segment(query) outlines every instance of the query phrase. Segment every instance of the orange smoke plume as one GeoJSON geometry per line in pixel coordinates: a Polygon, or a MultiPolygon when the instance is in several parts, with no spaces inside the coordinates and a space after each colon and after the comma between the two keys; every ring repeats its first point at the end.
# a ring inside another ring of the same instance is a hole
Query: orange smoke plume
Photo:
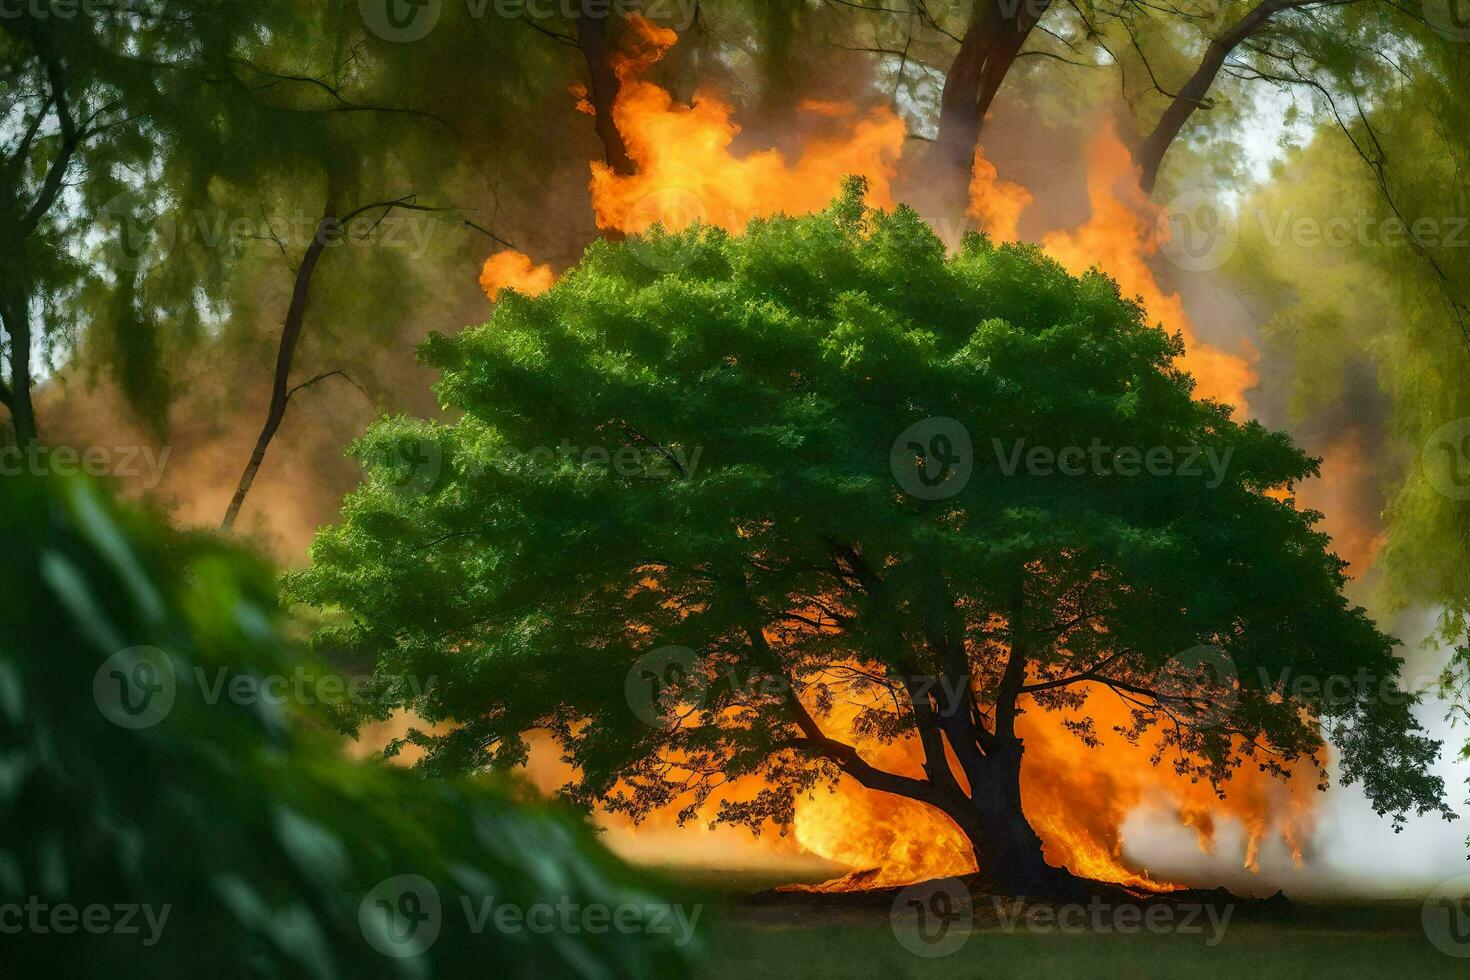
{"type": "Polygon", "coordinates": [[[503,290],[509,288],[528,296],[538,295],[550,289],[555,282],[556,276],[549,265],[535,265],[528,255],[514,250],[505,250],[491,255],[484,263],[479,280],[482,290],[494,302],[503,290]]]}
{"type": "Polygon", "coordinates": [[[1163,209],[1153,203],[1139,186],[1139,174],[1129,152],[1110,123],[1099,130],[1089,146],[1088,191],[1093,216],[1073,232],[1054,232],[1043,237],[1042,248],[1076,276],[1095,266],[1116,280],[1124,296],[1139,296],[1148,316],[1170,333],[1181,332],[1186,346],[1182,366],[1196,378],[1198,396],[1227,402],[1243,414],[1249,411],[1244,393],[1256,384],[1256,351],[1243,343],[1241,353],[1227,353],[1198,339],[1178,293],[1164,293],[1149,266],[1149,260],[1159,251],[1163,209]]]}
{"type": "Polygon", "coordinates": [[[1323,478],[1306,482],[1296,491],[1297,505],[1324,513],[1322,528],[1333,538],[1333,550],[1350,565],[1350,574],[1361,576],[1371,567],[1385,541],[1385,533],[1378,513],[1373,509],[1375,502],[1363,499],[1363,489],[1372,479],[1372,465],[1361,429],[1350,426],[1334,441],[1320,450],[1323,478]]]}
{"type": "Polygon", "coordinates": [[[612,114],[638,172],[624,177],[599,161],[591,164],[591,193],[598,227],[635,234],[658,222],[675,231],[696,219],[737,232],[753,217],[819,211],[836,195],[844,175],[863,175],[870,180],[870,199],[876,206],[892,206],[891,185],[905,137],[904,123],[886,106],[854,120],[855,109],[838,103],[803,103],[802,110],[828,121],[846,122],[849,130],[839,137],[812,139],[797,160],[790,160],[773,148],[740,155],[731,148],[741,128],[733,119],[733,107],[707,91],[697,93],[691,105],[678,104],[666,90],[641,77],[677,41],[677,35],[640,17],[631,17],[629,36],[614,66],[622,84],[612,114]]]}

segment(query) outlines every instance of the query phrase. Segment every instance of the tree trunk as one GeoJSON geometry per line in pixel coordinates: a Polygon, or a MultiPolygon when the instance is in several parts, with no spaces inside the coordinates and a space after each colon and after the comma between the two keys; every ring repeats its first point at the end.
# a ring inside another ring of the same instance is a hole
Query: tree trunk
{"type": "Polygon", "coordinates": [[[977,2],[972,18],[946,78],[941,97],[938,134],[929,151],[925,168],[927,182],[939,189],[939,206],[948,211],[965,209],[973,160],[985,116],[1028,36],[1050,4],[1048,0],[1013,5],[1002,0],[977,2]]]}
{"type": "Polygon", "coordinates": [[[1242,42],[1264,27],[1275,13],[1294,5],[1290,0],[1265,0],[1251,10],[1229,31],[1212,40],[1195,72],[1174,97],[1151,133],[1141,141],[1136,156],[1140,171],[1140,186],[1147,193],[1152,193],[1164,156],[1192,114],[1204,104],[1210,88],[1229,55],[1242,42]]]}
{"type": "Polygon", "coordinates": [[[238,484],[221,525],[224,530],[232,529],[271,443],[283,420],[290,395],[288,383],[302,329],[313,272],[324,249],[340,226],[330,205],[320,221],[298,269],[279,347],[271,398],[265,423],[238,484]]]}
{"type": "Polygon", "coordinates": [[[32,398],[32,380],[30,370],[32,343],[27,295],[24,291],[7,294],[1,300],[4,325],[9,341],[10,382],[6,403],[10,411],[12,428],[17,446],[25,447],[38,439],[38,430],[32,398]]]}
{"type": "Polygon", "coordinates": [[[797,81],[798,62],[795,52],[794,36],[796,32],[798,12],[805,17],[805,10],[800,3],[789,0],[767,0],[759,16],[759,39],[757,63],[760,70],[760,95],[762,112],[773,118],[779,118],[792,111],[803,88],[797,81]]]}
{"type": "Polygon", "coordinates": [[[971,787],[976,815],[970,835],[982,879],[1000,889],[1015,894],[1041,894],[1053,892],[1060,877],[1069,877],[1066,872],[1045,863],[1040,839],[1025,816],[1020,794],[1020,769],[1023,747],[1019,739],[1006,746],[997,748],[985,758],[983,771],[986,777],[980,787],[971,787]]]}
{"type": "Polygon", "coordinates": [[[974,851],[981,881],[986,887],[1006,894],[1032,896],[1067,896],[1082,893],[1084,883],[1065,869],[1046,864],[1042,843],[1025,816],[1020,789],[1020,772],[1023,747],[1021,740],[1017,739],[988,752],[978,771],[972,771],[971,799],[959,805],[946,805],[941,808],[965,833],[974,851]]]}
{"type": "Polygon", "coordinates": [[[605,161],[616,175],[631,176],[636,170],[613,116],[613,108],[620,90],[620,82],[612,63],[613,50],[608,28],[612,14],[609,4],[595,0],[582,0],[576,24],[578,42],[586,60],[589,74],[588,98],[595,112],[595,128],[604,150],[605,161]]]}

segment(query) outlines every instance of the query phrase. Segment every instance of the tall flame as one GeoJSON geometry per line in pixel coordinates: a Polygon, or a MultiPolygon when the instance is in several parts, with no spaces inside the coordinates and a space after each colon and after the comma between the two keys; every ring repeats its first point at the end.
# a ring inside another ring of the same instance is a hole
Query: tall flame
{"type": "Polygon", "coordinates": [[[1092,212],[1090,219],[1072,232],[1057,231],[1043,237],[1042,248],[1076,276],[1095,266],[1116,280],[1124,296],[1139,296],[1148,315],[1170,333],[1181,332],[1186,346],[1181,365],[1196,378],[1198,395],[1232,404],[1241,414],[1248,411],[1245,392],[1256,384],[1256,351],[1244,342],[1240,353],[1228,353],[1198,339],[1178,293],[1164,293],[1148,262],[1158,252],[1168,225],[1160,221],[1163,211],[1140,189],[1138,168],[1111,123],[1101,127],[1089,145],[1087,186],[1092,212]]]}
{"type": "Polygon", "coordinates": [[[1000,179],[996,168],[986,157],[982,149],[977,149],[974,157],[969,192],[968,215],[977,221],[992,238],[1000,243],[1019,240],[1018,225],[1021,214],[1035,200],[1030,191],[1020,184],[1000,179]]]}
{"type": "Polygon", "coordinates": [[[846,123],[846,133],[812,139],[794,161],[773,148],[740,154],[731,149],[740,130],[731,105],[708,92],[698,92],[689,106],[678,103],[666,90],[642,77],[678,39],[675,33],[636,16],[629,19],[631,41],[625,44],[614,64],[621,86],[612,114],[637,170],[634,175],[620,175],[601,162],[592,163],[591,189],[597,224],[601,229],[635,233],[657,222],[674,231],[696,219],[737,232],[753,217],[817,211],[829,204],[845,175],[860,174],[870,179],[870,199],[876,206],[892,206],[891,186],[905,138],[905,125],[889,108],[878,108],[854,120],[855,108],[837,103],[803,103],[802,110],[830,125],[846,123]]]}

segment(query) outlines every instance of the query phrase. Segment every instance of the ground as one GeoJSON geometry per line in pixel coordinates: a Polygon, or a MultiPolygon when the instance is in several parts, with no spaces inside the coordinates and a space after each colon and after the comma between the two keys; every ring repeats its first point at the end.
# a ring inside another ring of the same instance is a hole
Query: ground
{"type": "Polygon", "coordinates": [[[708,965],[701,976],[714,980],[762,980],[820,978],[984,977],[989,978],[1189,978],[1319,978],[1411,977],[1415,980],[1470,976],[1470,959],[1451,957],[1432,946],[1421,924],[1421,899],[1297,901],[1288,913],[1233,916],[1211,946],[1214,930],[1202,918],[1200,932],[1101,932],[1088,928],[1034,932],[1023,923],[1006,928],[992,908],[976,905],[973,929],[956,952],[929,958],[908,952],[896,937],[887,900],[854,909],[783,907],[747,897],[772,883],[760,875],[683,872],[676,879],[722,907],[707,909],[708,965]]]}

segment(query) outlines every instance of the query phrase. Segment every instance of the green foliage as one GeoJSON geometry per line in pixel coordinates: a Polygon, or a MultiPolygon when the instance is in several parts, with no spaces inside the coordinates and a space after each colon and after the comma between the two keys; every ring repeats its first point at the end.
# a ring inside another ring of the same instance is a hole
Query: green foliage
{"type": "Polygon", "coordinates": [[[1101,664],[1095,679],[1136,699],[1130,739],[1153,727],[1181,770],[1222,781],[1243,758],[1270,770],[1337,737],[1345,777],[1361,781],[1380,812],[1441,810],[1441,784],[1423,771],[1438,750],[1391,691],[1399,665],[1389,640],[1341,596],[1342,568],[1309,514],[1266,493],[1314,475],[1316,465],[1282,434],[1232,420],[1228,407],[1192,398],[1192,380],[1173,365],[1181,349],[1100,273],[1074,278],[1032,246],[996,247],[975,235],[952,257],[913,211],[867,211],[855,184],[824,214],[754,221],[742,237],[698,226],[657,247],[682,261],[667,275],[645,266],[647,242],[598,243],[544,296],[503,298],[488,324],[426,343],[422,356],[444,372],[436,389],[452,423],[383,419],[354,447],[369,475],[312,547],[313,567],[288,579],[290,593],[335,615],[318,640],[326,648],[375,656],[384,676],[436,674],[442,682],[421,697],[399,690],[375,706],[379,714],[410,705],[428,721],[454,723],[447,735],[414,734],[434,772],[520,762],[528,728],[552,730],[580,775],[570,795],[639,814],[674,804],[688,817],[713,788],[758,773],[771,788],[720,815],[752,826],[789,820],[792,795],[850,764],[839,749],[810,737],[802,704],[835,732],[834,705],[860,704],[852,729],[887,741],[933,724],[904,678],[973,678],[969,733],[984,750],[1004,735],[992,726],[1019,701],[1001,682],[1012,654],[1052,689],[1019,695],[1020,710],[1078,711],[1086,696],[1066,680],[1101,664]],[[1218,481],[1182,473],[1129,477],[1008,474],[997,456],[1021,441],[1030,446],[1198,447],[1228,461],[1218,481]],[[961,421],[975,442],[974,474],[945,499],[925,500],[900,490],[890,453],[906,428],[936,416],[961,421]],[[1180,723],[1163,680],[1185,650],[1215,644],[1236,674],[1222,725],[1180,723]],[[698,650],[701,661],[671,684],[662,724],[644,724],[631,709],[624,683],[646,653],[671,644],[698,650]],[[1340,698],[1297,684],[1341,676],[1340,698]]]}
{"type": "MultiPolygon", "coordinates": [[[[1261,296],[1272,313],[1264,326],[1272,355],[1291,365],[1295,413],[1303,418],[1362,400],[1360,366],[1366,365],[1392,408],[1389,423],[1402,456],[1376,459],[1389,504],[1375,603],[1391,611],[1428,604],[1439,609],[1440,640],[1453,643],[1470,639],[1470,502],[1454,486],[1466,461],[1459,437],[1470,418],[1470,387],[1464,383],[1470,352],[1470,208],[1461,175],[1470,164],[1470,109],[1462,95],[1470,79],[1470,49],[1420,26],[1418,42],[1402,53],[1399,83],[1370,97],[1365,91],[1355,113],[1336,105],[1337,116],[1319,126],[1311,142],[1282,161],[1272,182],[1242,202],[1242,243],[1233,273],[1261,296]],[[1300,224],[1323,233],[1305,239],[1290,232],[1300,224]]],[[[1470,655],[1463,646],[1446,665],[1442,687],[1455,722],[1467,720],[1470,655]]]]}
{"type": "Polygon", "coordinates": [[[161,921],[161,939],[140,914],[130,919],[140,934],[44,933],[24,926],[4,939],[6,965],[15,975],[234,976],[329,978],[463,976],[489,967],[502,975],[648,976],[682,971],[684,954],[662,937],[611,931],[499,932],[492,922],[476,935],[460,902],[639,904],[655,902],[567,816],[516,801],[504,788],[482,782],[426,780],[404,769],[348,763],[306,710],[287,711],[275,700],[208,696],[217,684],[249,690],[274,675],[291,677],[298,664],[278,636],[272,569],[213,538],[169,532],[148,515],[114,506],[98,488],[82,483],[12,478],[0,481],[0,606],[7,612],[0,661],[0,905],[148,906],[161,921]],[[93,680],[120,651],[141,646],[161,651],[152,665],[177,683],[171,710],[149,727],[119,727],[94,702],[93,680]],[[368,899],[379,882],[407,873],[433,884],[442,905],[442,931],[424,953],[402,959],[381,955],[364,936],[392,926],[368,899]]]}
{"type": "Polygon", "coordinates": [[[0,237],[8,265],[0,292],[9,345],[24,308],[35,318],[34,360],[53,368],[69,366],[114,383],[141,420],[161,429],[175,400],[204,395],[232,407],[242,379],[264,383],[294,275],[318,221],[330,207],[338,216],[377,202],[407,201],[444,211],[369,210],[334,243],[312,289],[314,319],[301,355],[305,370],[350,369],[370,385],[373,364],[429,295],[442,301],[448,276],[463,284],[454,299],[478,299],[476,271],[491,243],[461,219],[493,225],[501,208],[491,181],[509,195],[541,181],[529,165],[533,148],[575,157],[583,122],[566,91],[578,62],[528,26],[447,3],[434,32],[409,45],[374,35],[357,0],[229,2],[217,0],[141,0],[137,3],[96,3],[76,17],[53,14],[45,3],[25,4],[0,21],[0,63],[7,128],[0,140],[0,237]],[[53,169],[66,187],[27,229],[19,221],[42,194],[53,169]],[[68,140],[56,93],[63,95],[77,138],[68,140]],[[203,365],[188,359],[205,348],[203,365]]]}

